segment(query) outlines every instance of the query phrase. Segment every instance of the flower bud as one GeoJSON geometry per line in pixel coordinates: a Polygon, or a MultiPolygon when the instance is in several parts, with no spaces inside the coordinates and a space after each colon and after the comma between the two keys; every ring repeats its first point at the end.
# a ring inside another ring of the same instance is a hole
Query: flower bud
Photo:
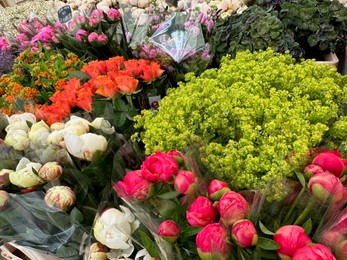
{"type": "Polygon", "coordinates": [[[211,200],[216,201],[220,199],[224,193],[231,191],[228,184],[225,182],[215,179],[211,181],[208,187],[208,196],[211,200]]]}
{"type": "Polygon", "coordinates": [[[80,42],[84,42],[88,33],[86,30],[80,29],[76,31],[75,37],[76,41],[80,42]]]}
{"type": "Polygon", "coordinates": [[[31,149],[35,150],[40,148],[43,147],[47,146],[47,138],[50,133],[50,129],[48,125],[43,121],[38,121],[40,122],[35,123],[32,125],[28,135],[29,140],[31,149]]]}
{"type": "Polygon", "coordinates": [[[207,225],[208,224],[215,222],[215,221],[217,217],[217,211],[213,206],[212,202],[207,198],[202,196],[198,196],[191,205],[189,209],[186,213],[186,216],[187,220],[191,226],[200,226],[202,227],[207,225]]]}
{"type": "Polygon", "coordinates": [[[48,182],[52,181],[59,178],[62,174],[62,166],[59,165],[58,162],[47,162],[39,169],[38,174],[42,179],[48,182]]]}
{"type": "Polygon", "coordinates": [[[114,8],[110,8],[110,9],[107,13],[108,19],[113,22],[119,19],[121,15],[121,14],[118,10],[114,8]]]}
{"type": "Polygon", "coordinates": [[[249,247],[257,244],[258,240],[258,236],[257,231],[254,225],[251,221],[246,219],[242,219],[237,221],[233,224],[231,233],[233,239],[239,246],[244,247],[249,247]]]}
{"type": "Polygon", "coordinates": [[[291,259],[291,258],[297,250],[303,247],[304,247],[312,242],[308,235],[307,235],[302,227],[294,225],[288,225],[280,227],[275,233],[274,238],[275,242],[280,245],[280,248],[276,251],[280,258],[281,259],[286,259],[284,260],[291,259]]]}
{"type": "Polygon", "coordinates": [[[221,220],[224,224],[226,226],[232,226],[237,220],[244,219],[247,213],[248,213],[249,207],[248,203],[242,195],[233,191],[230,191],[223,194],[223,195],[217,203],[217,208],[220,214],[221,220]]]}
{"type": "Polygon", "coordinates": [[[180,230],[178,226],[175,221],[169,220],[165,220],[159,225],[158,230],[158,235],[160,236],[168,242],[173,244],[176,241],[180,234],[180,230]]]}
{"type": "Polygon", "coordinates": [[[324,202],[329,198],[331,197],[334,203],[340,203],[344,196],[344,188],[339,178],[332,174],[328,172],[324,172],[324,173],[317,174],[311,177],[308,183],[308,188],[310,193],[317,199],[323,202],[324,202]]]}
{"type": "Polygon", "coordinates": [[[175,189],[182,194],[186,195],[190,194],[194,194],[196,190],[196,179],[195,174],[189,171],[179,171],[175,179],[174,184],[175,189]]]}
{"type": "Polygon", "coordinates": [[[345,238],[342,232],[338,230],[329,230],[323,234],[321,238],[320,243],[325,245],[326,246],[330,248],[334,248],[338,243],[344,240],[345,240],[345,238]]]}
{"type": "Polygon", "coordinates": [[[12,170],[6,169],[2,169],[0,172],[0,189],[2,189],[6,187],[10,184],[10,181],[9,176],[10,172],[15,172],[12,170]]]}
{"type": "Polygon", "coordinates": [[[98,35],[97,40],[99,44],[103,44],[102,45],[107,43],[108,42],[108,38],[104,33],[100,33],[102,34],[98,35]]]}
{"type": "Polygon", "coordinates": [[[12,147],[16,150],[22,151],[26,150],[29,146],[29,140],[27,132],[23,130],[10,130],[12,131],[8,132],[5,138],[4,143],[7,145],[12,147]]]}
{"type": "Polygon", "coordinates": [[[337,260],[342,260],[347,259],[347,240],[344,240],[335,245],[334,249],[335,255],[337,260]]]}
{"type": "Polygon", "coordinates": [[[226,228],[222,226],[219,223],[207,224],[197,235],[196,238],[196,242],[197,250],[199,255],[202,260],[219,259],[227,259],[228,255],[231,251],[231,247],[228,241],[228,232],[226,228]]]}
{"type": "Polygon", "coordinates": [[[292,258],[292,260],[308,260],[306,259],[319,260],[323,259],[326,260],[336,260],[336,259],[332,253],[328,248],[321,244],[311,244],[304,247],[297,249],[292,258]]]}
{"type": "Polygon", "coordinates": [[[41,166],[43,166],[39,163],[36,163],[30,162],[27,158],[23,157],[18,163],[15,171],[9,173],[9,177],[10,181],[12,184],[22,188],[32,188],[45,182],[36,174],[41,166]]]}
{"type": "Polygon", "coordinates": [[[104,245],[98,242],[94,242],[89,248],[88,260],[107,260],[107,256],[108,248],[104,245]]]}
{"type": "Polygon", "coordinates": [[[51,207],[55,207],[64,211],[68,210],[74,205],[76,198],[75,194],[71,188],[66,186],[55,186],[49,189],[48,189],[45,195],[44,200],[47,206],[51,207]]]}
{"type": "Polygon", "coordinates": [[[87,40],[91,43],[94,42],[98,40],[98,34],[95,32],[93,32],[89,34],[87,39],[89,39],[87,40]]]}
{"type": "Polygon", "coordinates": [[[313,159],[312,164],[314,164],[320,166],[324,171],[328,171],[335,175],[337,177],[341,177],[344,171],[344,164],[341,158],[335,154],[331,152],[326,151],[319,154],[313,159]]]}
{"type": "Polygon", "coordinates": [[[309,177],[309,178],[313,176],[311,175],[315,175],[319,173],[323,173],[324,172],[323,168],[317,165],[312,164],[305,166],[304,172],[305,176],[309,177]]]}
{"type": "Polygon", "coordinates": [[[5,210],[7,207],[9,203],[10,198],[9,194],[5,191],[4,190],[0,190],[0,211],[5,210]]]}

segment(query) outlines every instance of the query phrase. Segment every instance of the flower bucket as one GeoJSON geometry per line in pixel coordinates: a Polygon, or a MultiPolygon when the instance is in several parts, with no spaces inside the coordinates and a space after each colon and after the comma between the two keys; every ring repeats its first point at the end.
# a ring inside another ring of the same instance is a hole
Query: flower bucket
{"type": "Polygon", "coordinates": [[[328,65],[337,67],[337,66],[339,62],[339,60],[336,54],[331,52],[331,53],[326,54],[324,57],[324,61],[316,61],[317,64],[326,64],[328,65]]]}

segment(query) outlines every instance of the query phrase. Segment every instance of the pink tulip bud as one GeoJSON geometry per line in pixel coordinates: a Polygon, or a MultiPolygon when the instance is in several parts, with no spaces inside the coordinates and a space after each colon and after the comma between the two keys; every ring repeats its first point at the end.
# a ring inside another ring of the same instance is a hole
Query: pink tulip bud
{"type": "Polygon", "coordinates": [[[108,37],[103,33],[99,35],[97,39],[98,43],[102,44],[106,44],[108,41],[108,37]]]}
{"type": "Polygon", "coordinates": [[[308,187],[309,191],[314,197],[323,202],[324,202],[329,198],[331,197],[334,203],[340,203],[344,196],[344,188],[339,178],[332,174],[328,172],[324,172],[324,173],[317,174],[311,177],[308,183],[308,187]]]}
{"type": "Polygon", "coordinates": [[[82,29],[80,29],[76,32],[75,37],[75,38],[78,42],[82,42],[86,40],[85,39],[88,34],[88,32],[82,29]]]}
{"type": "Polygon", "coordinates": [[[110,21],[115,21],[119,19],[121,15],[121,14],[118,10],[114,8],[110,8],[110,9],[107,14],[108,17],[110,21]]]}
{"type": "Polygon", "coordinates": [[[338,260],[342,260],[347,259],[347,240],[344,240],[335,245],[334,249],[335,255],[338,260]]]}
{"type": "Polygon", "coordinates": [[[319,173],[323,173],[324,172],[323,168],[317,165],[311,164],[309,165],[307,165],[304,170],[304,174],[309,177],[312,177],[312,175],[315,175],[319,173]]]}
{"type": "Polygon", "coordinates": [[[196,190],[196,179],[195,174],[189,171],[179,171],[175,179],[174,184],[176,190],[181,193],[185,195],[190,194],[194,194],[196,190]]]}
{"type": "Polygon", "coordinates": [[[62,166],[59,165],[58,162],[47,162],[39,169],[38,174],[42,179],[48,182],[52,181],[59,178],[62,174],[62,166]]]}
{"type": "Polygon", "coordinates": [[[186,211],[186,216],[188,223],[192,226],[200,226],[202,227],[207,225],[208,224],[215,222],[215,221],[217,217],[217,211],[213,206],[212,202],[207,198],[202,196],[198,196],[194,201],[187,212],[186,211]]]}
{"type": "Polygon", "coordinates": [[[325,151],[319,154],[313,159],[312,164],[314,164],[320,166],[324,171],[328,171],[335,175],[337,177],[341,177],[344,171],[344,164],[341,158],[334,153],[325,151]]]}
{"type": "Polygon", "coordinates": [[[52,207],[54,207],[62,210],[65,211],[69,210],[74,204],[76,200],[76,198],[75,194],[72,190],[72,189],[66,186],[55,186],[49,189],[48,189],[45,195],[44,200],[47,206],[52,207]]]}
{"type": "Polygon", "coordinates": [[[248,213],[249,207],[248,203],[242,195],[233,191],[230,191],[223,194],[223,195],[217,203],[217,208],[220,214],[221,220],[224,224],[226,226],[232,226],[237,220],[244,219],[247,213],[248,213]]]}
{"type": "Polygon", "coordinates": [[[211,181],[208,187],[208,196],[211,200],[216,201],[220,199],[224,193],[231,191],[228,184],[225,182],[215,179],[211,181]]]}
{"type": "Polygon", "coordinates": [[[344,240],[345,240],[344,234],[340,232],[342,231],[334,230],[329,230],[323,234],[321,238],[320,243],[325,245],[326,246],[330,248],[334,248],[338,243],[344,240]]]}
{"type": "Polygon", "coordinates": [[[228,255],[231,251],[231,247],[228,241],[228,230],[223,226],[218,223],[213,223],[206,226],[197,234],[196,238],[196,242],[197,250],[199,255],[202,260],[213,259],[227,259],[228,255]]]}
{"type": "Polygon", "coordinates": [[[132,171],[127,173],[125,177],[124,176],[123,181],[119,181],[118,183],[113,186],[119,197],[128,198],[138,200],[140,201],[145,200],[151,196],[152,194],[152,184],[142,176],[142,172],[139,170],[135,171],[132,171]]]}
{"type": "Polygon", "coordinates": [[[10,200],[10,196],[9,195],[6,191],[2,190],[0,190],[0,211],[1,211],[6,209],[8,205],[10,200]]]}
{"type": "Polygon", "coordinates": [[[88,37],[88,41],[91,43],[97,41],[98,37],[98,34],[95,32],[93,32],[89,34],[88,37]]]}
{"type": "Polygon", "coordinates": [[[142,173],[145,178],[150,181],[156,183],[161,181],[165,183],[169,182],[173,180],[173,176],[177,174],[178,170],[178,164],[173,157],[157,150],[155,153],[147,157],[141,166],[142,173]]]}
{"type": "Polygon", "coordinates": [[[242,219],[237,221],[233,224],[231,233],[233,239],[239,246],[244,247],[249,247],[257,244],[258,240],[258,235],[256,229],[254,225],[251,221],[246,219],[242,219]]]}
{"type": "Polygon", "coordinates": [[[294,225],[287,225],[279,228],[276,232],[274,236],[274,240],[278,245],[279,243],[280,247],[277,251],[277,253],[281,259],[291,259],[291,258],[298,249],[304,247],[312,242],[308,235],[307,235],[302,227],[294,225]]]}
{"type": "Polygon", "coordinates": [[[158,228],[158,232],[159,236],[160,236],[168,242],[173,244],[176,241],[180,234],[180,230],[178,226],[175,221],[169,220],[165,220],[160,224],[158,228]]]}
{"type": "Polygon", "coordinates": [[[311,244],[304,247],[297,249],[292,258],[292,260],[308,260],[306,259],[315,260],[336,260],[336,259],[332,253],[328,248],[321,244],[311,244]]]}

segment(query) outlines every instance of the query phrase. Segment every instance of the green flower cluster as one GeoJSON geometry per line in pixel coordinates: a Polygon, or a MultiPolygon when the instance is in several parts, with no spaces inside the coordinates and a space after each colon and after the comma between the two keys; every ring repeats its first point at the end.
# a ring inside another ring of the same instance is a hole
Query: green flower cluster
{"type": "Polygon", "coordinates": [[[187,73],[187,83],[181,83],[179,88],[170,90],[167,96],[161,101],[159,112],[143,111],[143,115],[136,118],[136,127],[140,129],[138,137],[144,142],[147,154],[157,150],[167,151],[171,149],[183,150],[192,145],[198,146],[202,162],[212,172],[238,189],[264,189],[267,185],[274,199],[278,199],[284,190],[283,179],[292,177],[296,171],[301,171],[309,159],[309,149],[328,143],[336,145],[347,139],[347,120],[344,116],[344,105],[347,101],[347,77],[340,75],[333,66],[318,65],[312,60],[307,60],[297,64],[289,54],[280,54],[269,50],[251,53],[247,51],[238,53],[235,59],[223,58],[219,69],[206,70],[200,77],[187,73]]]}

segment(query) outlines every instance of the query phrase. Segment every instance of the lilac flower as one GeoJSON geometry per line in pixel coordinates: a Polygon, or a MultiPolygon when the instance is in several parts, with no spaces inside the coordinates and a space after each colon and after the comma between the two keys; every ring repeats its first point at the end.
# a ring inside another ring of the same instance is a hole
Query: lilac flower
{"type": "Polygon", "coordinates": [[[6,50],[0,50],[0,77],[4,74],[9,72],[11,71],[14,64],[15,56],[6,50]]]}

